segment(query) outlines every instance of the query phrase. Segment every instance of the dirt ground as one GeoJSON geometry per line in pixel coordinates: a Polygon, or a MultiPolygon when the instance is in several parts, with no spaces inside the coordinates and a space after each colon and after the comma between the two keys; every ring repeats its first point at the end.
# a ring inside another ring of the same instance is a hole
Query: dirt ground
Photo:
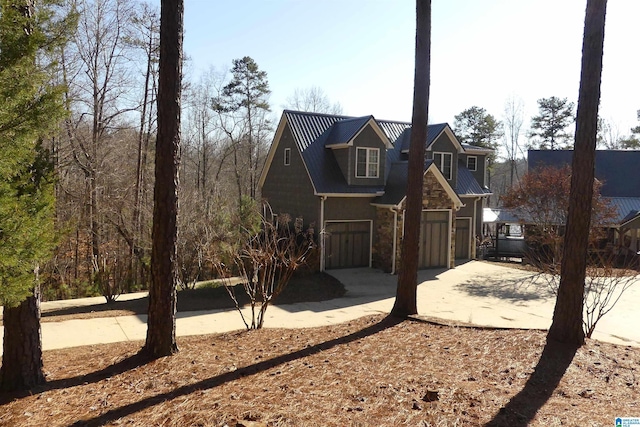
{"type": "Polygon", "coordinates": [[[180,350],[176,355],[146,363],[137,354],[143,344],[134,342],[49,351],[43,355],[48,384],[23,395],[0,395],[0,426],[70,426],[101,425],[154,426],[426,426],[560,426],[612,426],[616,416],[640,416],[640,349],[590,341],[578,350],[556,346],[545,348],[545,334],[539,331],[497,330],[437,324],[419,319],[402,321],[378,315],[335,326],[294,330],[273,329],[181,338],[178,342],[180,350]]]}

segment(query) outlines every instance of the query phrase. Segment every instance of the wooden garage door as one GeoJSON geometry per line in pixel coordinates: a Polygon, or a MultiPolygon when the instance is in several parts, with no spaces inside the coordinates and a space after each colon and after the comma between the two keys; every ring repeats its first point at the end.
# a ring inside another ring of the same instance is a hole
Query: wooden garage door
{"type": "Polygon", "coordinates": [[[456,226],[455,249],[455,259],[470,259],[470,237],[471,233],[470,226],[470,218],[461,218],[456,220],[456,226]]]}
{"type": "Polygon", "coordinates": [[[325,242],[326,246],[325,251],[325,268],[329,269],[362,267],[368,267],[370,255],[370,221],[359,221],[357,222],[330,222],[326,224],[327,236],[325,242]]]}
{"type": "Polygon", "coordinates": [[[450,226],[449,225],[449,211],[425,211],[422,213],[421,224],[419,260],[419,268],[425,268],[448,267],[449,237],[450,226]]]}

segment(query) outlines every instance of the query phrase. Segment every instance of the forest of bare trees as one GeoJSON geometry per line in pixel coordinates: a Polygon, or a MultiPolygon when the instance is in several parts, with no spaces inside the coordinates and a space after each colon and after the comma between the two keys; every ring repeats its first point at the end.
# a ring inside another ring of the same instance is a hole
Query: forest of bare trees
{"type": "MultiPolygon", "coordinates": [[[[51,261],[42,269],[44,299],[52,299],[102,295],[112,302],[120,293],[148,287],[150,269],[154,157],[156,130],[160,16],[159,8],[139,0],[79,0],[76,4],[78,25],[68,43],[57,52],[60,59],[56,79],[66,87],[64,99],[68,114],[49,143],[55,164],[57,245],[51,261]]],[[[257,181],[272,133],[267,75],[249,56],[232,61],[229,72],[208,71],[192,81],[183,79],[182,138],[180,172],[180,201],[178,256],[181,287],[213,275],[211,250],[229,242],[240,227],[250,221],[257,199],[257,181]]]]}

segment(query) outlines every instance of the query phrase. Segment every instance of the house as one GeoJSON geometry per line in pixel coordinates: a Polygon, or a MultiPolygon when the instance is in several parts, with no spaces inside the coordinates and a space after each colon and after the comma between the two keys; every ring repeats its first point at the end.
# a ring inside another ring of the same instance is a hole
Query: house
{"type": "MultiPolygon", "coordinates": [[[[611,242],[629,253],[638,255],[640,251],[640,174],[638,170],[640,163],[640,150],[597,150],[595,160],[595,178],[602,183],[600,191],[602,197],[615,209],[616,215],[611,224],[611,242]]],[[[561,167],[566,165],[571,166],[573,150],[528,150],[528,165],[530,169],[544,166],[561,167]]]]}
{"type": "MultiPolygon", "coordinates": [[[[399,267],[406,189],[409,145],[411,130],[411,123],[377,120],[373,116],[353,117],[284,110],[259,181],[262,198],[269,203],[274,213],[286,213],[294,217],[302,217],[307,225],[314,224],[319,233],[319,270],[354,267],[376,267],[395,274],[399,267]]],[[[486,157],[493,150],[462,144],[458,141],[448,124],[428,125],[424,174],[424,192],[419,264],[421,268],[454,267],[456,259],[475,258],[475,235],[481,230],[483,204],[490,193],[485,185],[486,157]]]]}

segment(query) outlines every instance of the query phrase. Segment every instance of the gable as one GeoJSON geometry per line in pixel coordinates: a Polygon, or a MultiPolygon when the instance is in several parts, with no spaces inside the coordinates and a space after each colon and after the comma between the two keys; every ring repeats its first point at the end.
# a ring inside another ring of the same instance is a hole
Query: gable
{"type": "MultiPolygon", "coordinates": [[[[406,193],[408,174],[408,162],[404,161],[392,163],[389,178],[383,195],[375,199],[372,204],[376,206],[395,207],[399,207],[406,199],[406,193]]],[[[453,203],[455,208],[458,209],[464,205],[459,197],[446,179],[432,161],[425,161],[425,171],[423,176],[430,174],[436,179],[453,203]]]]}
{"type": "Polygon", "coordinates": [[[344,119],[337,122],[332,125],[330,132],[325,142],[325,146],[332,149],[349,147],[353,146],[355,141],[365,129],[372,129],[386,149],[394,148],[392,143],[373,117],[374,116],[367,116],[358,118],[344,119]]]}
{"type": "MultiPolygon", "coordinates": [[[[427,130],[426,151],[439,151],[434,149],[434,145],[437,141],[438,146],[443,146],[447,144],[444,141],[448,140],[451,145],[453,151],[463,151],[462,145],[458,141],[453,132],[447,123],[440,123],[442,124],[428,125],[427,130]]],[[[408,154],[410,146],[411,127],[409,126],[402,135],[400,135],[399,141],[401,145],[402,153],[408,154]]],[[[447,151],[451,151],[451,149],[447,149],[447,151]]]]}

